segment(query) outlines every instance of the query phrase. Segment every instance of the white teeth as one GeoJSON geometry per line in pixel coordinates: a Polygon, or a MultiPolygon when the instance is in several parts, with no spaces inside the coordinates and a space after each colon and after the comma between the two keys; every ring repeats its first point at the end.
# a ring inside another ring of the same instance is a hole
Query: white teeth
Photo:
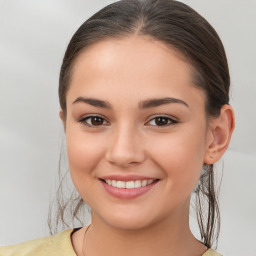
{"type": "Polygon", "coordinates": [[[116,183],[116,187],[121,188],[125,188],[126,186],[126,182],[122,181],[117,181],[116,183]]]}
{"type": "Polygon", "coordinates": [[[147,183],[147,185],[151,185],[149,184],[153,183],[153,180],[148,180],[147,183]]]}
{"type": "Polygon", "coordinates": [[[130,188],[134,188],[135,184],[135,182],[133,181],[127,181],[129,182],[124,182],[126,183],[125,186],[125,187],[129,189],[130,188]]]}
{"type": "Polygon", "coordinates": [[[140,180],[136,180],[135,183],[135,188],[137,188],[141,187],[141,181],[140,180]]]}
{"type": "Polygon", "coordinates": [[[147,180],[143,180],[141,185],[144,186],[148,185],[147,184],[147,180]]]}
{"type": "Polygon", "coordinates": [[[111,184],[112,183],[111,185],[115,187],[117,186],[116,183],[117,183],[116,180],[112,180],[111,184]]]}
{"type": "Polygon", "coordinates": [[[106,183],[109,185],[114,186],[112,187],[123,188],[130,189],[142,187],[152,184],[155,181],[153,180],[143,180],[127,181],[128,182],[123,181],[111,180],[106,180],[106,183]]]}

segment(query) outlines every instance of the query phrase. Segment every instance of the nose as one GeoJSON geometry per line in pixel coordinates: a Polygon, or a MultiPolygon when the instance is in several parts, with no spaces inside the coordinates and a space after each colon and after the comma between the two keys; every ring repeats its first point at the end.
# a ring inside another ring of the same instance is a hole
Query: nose
{"type": "Polygon", "coordinates": [[[110,164],[115,165],[121,167],[129,167],[138,164],[142,163],[146,158],[143,146],[142,137],[137,130],[130,127],[124,127],[116,128],[116,132],[114,130],[111,137],[110,135],[108,148],[106,152],[105,158],[110,164]]]}

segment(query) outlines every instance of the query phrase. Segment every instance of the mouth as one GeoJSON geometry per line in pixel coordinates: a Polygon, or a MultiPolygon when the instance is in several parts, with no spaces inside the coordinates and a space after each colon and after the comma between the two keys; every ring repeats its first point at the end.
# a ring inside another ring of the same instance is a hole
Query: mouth
{"type": "Polygon", "coordinates": [[[106,179],[102,179],[100,178],[101,181],[109,185],[110,186],[123,189],[132,189],[144,187],[148,186],[160,180],[158,179],[153,179],[135,180],[124,181],[122,180],[106,179]]]}

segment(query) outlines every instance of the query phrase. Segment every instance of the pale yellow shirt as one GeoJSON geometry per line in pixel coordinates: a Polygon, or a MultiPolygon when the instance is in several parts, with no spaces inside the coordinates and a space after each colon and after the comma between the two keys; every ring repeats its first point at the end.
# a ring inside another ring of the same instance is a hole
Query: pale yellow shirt
{"type": "MultiPolygon", "coordinates": [[[[55,235],[37,239],[21,243],[15,245],[11,245],[3,247],[0,247],[0,256],[77,256],[73,248],[71,241],[71,235],[74,229],[69,229],[55,235]]],[[[210,248],[209,248],[202,256],[222,256],[210,248]]]]}

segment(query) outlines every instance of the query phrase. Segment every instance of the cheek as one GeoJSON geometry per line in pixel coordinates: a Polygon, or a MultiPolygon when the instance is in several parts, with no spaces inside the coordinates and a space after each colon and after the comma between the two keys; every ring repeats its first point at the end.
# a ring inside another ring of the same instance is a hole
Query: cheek
{"type": "Polygon", "coordinates": [[[96,134],[88,136],[87,134],[76,131],[71,128],[66,130],[66,134],[67,150],[69,162],[70,170],[72,176],[78,176],[82,178],[83,175],[88,174],[95,168],[102,158],[102,145],[101,141],[96,134]]]}
{"type": "Polygon", "coordinates": [[[93,197],[91,193],[93,191],[95,192],[93,188],[95,184],[96,177],[96,173],[97,167],[100,163],[103,157],[102,148],[102,144],[101,140],[95,138],[96,134],[92,135],[92,134],[89,135],[80,131],[80,132],[76,129],[66,129],[66,138],[68,159],[69,161],[70,174],[75,187],[78,192],[85,202],[86,201],[89,205],[92,205],[91,198],[95,198],[96,192],[93,197]]]}
{"type": "Polygon", "coordinates": [[[152,142],[155,146],[151,148],[150,154],[152,157],[158,164],[163,171],[167,177],[167,181],[169,186],[173,189],[179,193],[183,193],[192,192],[198,181],[200,177],[202,171],[204,155],[205,149],[204,142],[200,133],[199,132],[197,137],[196,134],[192,132],[183,132],[185,133],[174,134],[157,142],[152,142]]]}

